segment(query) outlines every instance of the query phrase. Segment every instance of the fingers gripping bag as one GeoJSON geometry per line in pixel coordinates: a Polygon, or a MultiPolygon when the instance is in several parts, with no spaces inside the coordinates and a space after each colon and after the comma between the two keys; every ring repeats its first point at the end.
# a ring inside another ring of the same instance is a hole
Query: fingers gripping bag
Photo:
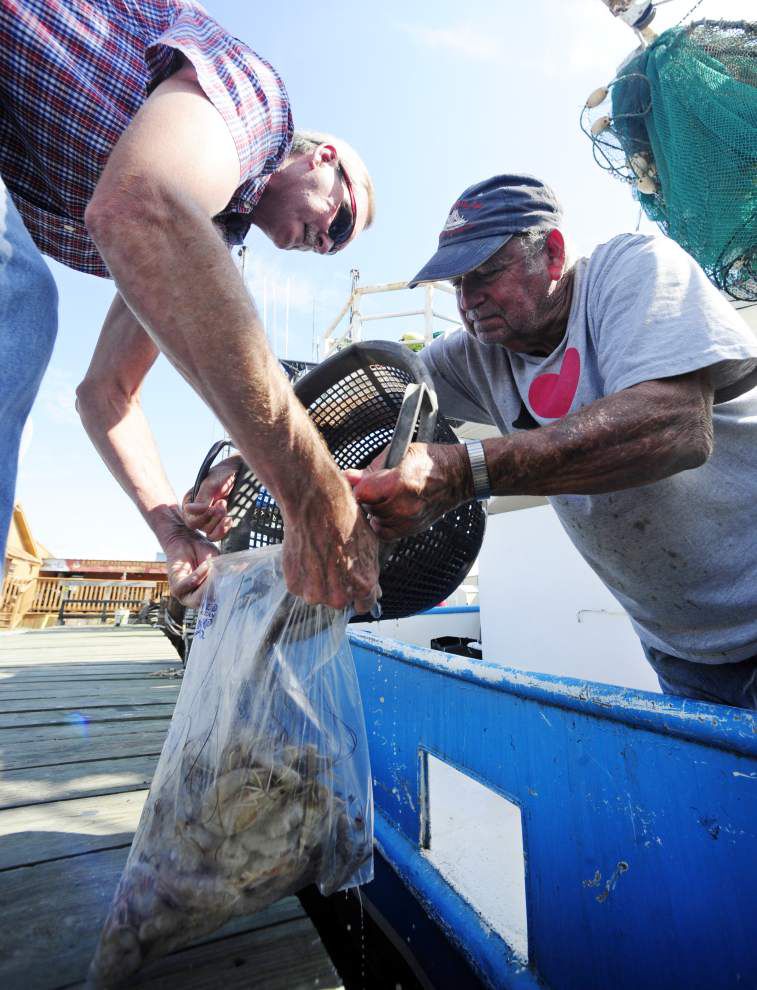
{"type": "Polygon", "coordinates": [[[282,575],[281,546],[225,555],[214,559],[181,690],[141,819],[90,968],[90,987],[118,986],[146,962],[214,930],[234,916],[252,914],[314,882],[324,894],[371,881],[373,812],[370,769],[364,720],[353,660],[345,635],[348,612],[307,605],[288,594],[282,575]]]}

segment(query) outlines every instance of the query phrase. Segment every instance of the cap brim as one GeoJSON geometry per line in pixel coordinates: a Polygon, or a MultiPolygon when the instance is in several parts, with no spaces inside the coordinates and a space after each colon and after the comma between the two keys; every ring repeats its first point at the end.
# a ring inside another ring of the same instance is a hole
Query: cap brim
{"type": "Polygon", "coordinates": [[[407,285],[410,289],[421,283],[449,280],[464,274],[484,263],[501,247],[510,240],[513,234],[499,235],[443,245],[407,285]]]}

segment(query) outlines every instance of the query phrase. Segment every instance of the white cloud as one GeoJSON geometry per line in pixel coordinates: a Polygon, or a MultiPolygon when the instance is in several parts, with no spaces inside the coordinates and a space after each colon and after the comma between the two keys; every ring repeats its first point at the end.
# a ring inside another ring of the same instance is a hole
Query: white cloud
{"type": "Polygon", "coordinates": [[[483,32],[474,29],[467,25],[435,28],[406,24],[400,24],[400,28],[423,47],[443,50],[469,58],[490,60],[503,56],[503,47],[499,39],[483,32]]]}
{"type": "Polygon", "coordinates": [[[18,459],[19,465],[22,463],[30,445],[33,437],[34,430],[32,417],[29,416],[24,426],[21,437],[20,442],[18,459]]]}
{"type": "Polygon", "coordinates": [[[293,274],[276,259],[258,255],[248,251],[245,264],[244,281],[255,304],[272,348],[279,357],[310,357],[311,328],[315,319],[316,336],[320,337],[322,330],[339,311],[348,298],[350,290],[350,275],[342,270],[333,270],[324,278],[314,281],[300,274],[293,274]]]}
{"type": "Polygon", "coordinates": [[[274,306],[281,308],[285,306],[288,293],[290,310],[310,311],[316,291],[314,285],[311,281],[300,276],[286,274],[278,265],[248,252],[245,264],[244,278],[248,289],[262,315],[264,300],[270,308],[274,306]]]}
{"type": "Polygon", "coordinates": [[[608,45],[621,38],[619,51],[621,55],[635,46],[634,34],[624,25],[620,24],[595,0],[572,0],[569,21],[560,20],[559,27],[548,16],[545,20],[542,35],[526,45],[520,44],[513,33],[512,19],[506,10],[493,11],[488,24],[477,28],[462,24],[434,27],[400,23],[399,28],[423,48],[443,51],[483,62],[495,62],[533,74],[533,79],[555,80],[578,74],[602,62],[602,55],[608,45]],[[544,58],[544,52],[551,49],[561,52],[558,60],[544,58]]]}
{"type": "Polygon", "coordinates": [[[60,424],[72,424],[80,422],[75,407],[75,383],[67,372],[50,366],[46,373],[36,402],[35,411],[49,418],[54,422],[60,424]]]}
{"type": "Polygon", "coordinates": [[[350,291],[351,276],[342,270],[329,273],[328,283],[323,279],[316,282],[300,275],[292,275],[274,261],[256,256],[249,251],[245,266],[245,282],[261,316],[266,308],[269,324],[276,320],[280,323],[284,320],[288,296],[290,315],[303,314],[311,318],[314,302],[317,310],[321,312],[332,309],[336,312],[345,303],[350,291]]]}
{"type": "MultiPolygon", "coordinates": [[[[396,26],[421,47],[481,61],[497,61],[533,74],[533,79],[562,80],[596,70],[597,86],[611,79],[617,66],[639,43],[632,30],[603,7],[599,0],[565,0],[563,9],[570,17],[553,18],[549,12],[551,4],[562,0],[550,0],[549,4],[544,4],[545,14],[542,33],[527,44],[516,42],[513,32],[513,17],[506,7],[492,8],[485,24],[475,27],[462,23],[435,26],[401,23],[396,26]],[[544,57],[547,51],[559,52],[559,59],[544,57]]],[[[653,26],[659,34],[678,22],[690,5],[683,2],[661,6],[653,26]]],[[[718,0],[711,8],[717,7],[717,17],[747,17],[747,0],[718,0]]],[[[688,19],[693,20],[708,14],[707,4],[703,4],[704,12],[688,19]]]]}

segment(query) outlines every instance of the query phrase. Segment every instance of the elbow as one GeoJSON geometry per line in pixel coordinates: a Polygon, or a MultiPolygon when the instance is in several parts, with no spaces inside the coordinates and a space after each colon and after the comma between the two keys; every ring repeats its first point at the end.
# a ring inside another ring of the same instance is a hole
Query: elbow
{"type": "Polygon", "coordinates": [[[690,456],[692,460],[692,467],[700,467],[708,461],[712,454],[714,449],[714,445],[712,435],[708,437],[704,437],[697,443],[692,445],[690,456]]]}
{"type": "Polygon", "coordinates": [[[124,417],[131,403],[138,400],[136,395],[129,395],[116,385],[88,375],[76,388],[75,406],[83,426],[88,434],[107,429],[124,417]]]}
{"type": "Polygon", "coordinates": [[[84,213],[84,220],[87,230],[100,251],[104,253],[114,240],[123,236],[122,228],[124,218],[130,216],[127,205],[120,201],[120,197],[102,189],[98,186],[84,213]]]}
{"type": "Polygon", "coordinates": [[[114,250],[136,252],[143,248],[151,232],[166,229],[175,213],[164,190],[144,177],[135,175],[117,183],[102,178],[84,212],[84,220],[87,230],[107,262],[109,253],[114,250]]]}
{"type": "Polygon", "coordinates": [[[98,386],[96,382],[89,378],[85,378],[76,388],[75,397],[75,406],[81,421],[89,433],[88,424],[97,419],[97,410],[101,407],[102,397],[102,391],[98,386]]]}
{"type": "Polygon", "coordinates": [[[682,462],[680,470],[690,470],[700,467],[708,461],[714,451],[714,441],[711,417],[700,417],[696,422],[689,424],[684,432],[683,441],[679,446],[679,452],[682,462]]]}

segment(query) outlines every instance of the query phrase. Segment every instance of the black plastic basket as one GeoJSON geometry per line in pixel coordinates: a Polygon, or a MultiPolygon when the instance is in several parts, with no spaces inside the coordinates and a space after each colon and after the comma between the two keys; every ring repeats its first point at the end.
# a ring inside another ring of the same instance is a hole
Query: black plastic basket
{"type": "MultiPolygon", "coordinates": [[[[391,442],[390,461],[399,462],[411,440],[440,443],[459,442],[450,426],[436,411],[436,399],[429,374],[419,357],[403,345],[380,341],[353,344],[317,365],[294,384],[294,389],[326,443],[340,469],[366,467],[391,442]]],[[[382,619],[410,616],[438,604],[460,585],[480,550],[485,528],[485,514],[480,504],[474,501],[453,509],[423,533],[392,543],[381,564],[382,619]]],[[[242,467],[228,501],[228,511],[235,523],[221,545],[222,552],[231,552],[283,542],[283,522],[277,503],[249,468],[242,467]]],[[[355,616],[352,621],[368,621],[371,616],[355,616]]],[[[207,457],[203,469],[210,468],[207,457]]]]}

